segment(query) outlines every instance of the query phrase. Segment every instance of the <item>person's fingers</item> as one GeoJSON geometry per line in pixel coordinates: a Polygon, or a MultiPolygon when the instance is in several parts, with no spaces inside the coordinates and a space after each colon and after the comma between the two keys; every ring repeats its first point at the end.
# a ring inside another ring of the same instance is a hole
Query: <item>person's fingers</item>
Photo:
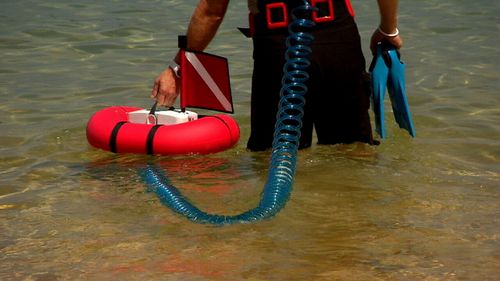
{"type": "Polygon", "coordinates": [[[376,53],[376,45],[384,39],[384,36],[377,31],[379,30],[376,30],[373,34],[370,43],[370,49],[373,55],[374,54],[376,53]]]}
{"type": "Polygon", "coordinates": [[[156,78],[153,86],[151,94],[151,98],[156,98],[157,94],[158,94],[159,84],[159,78],[156,78]]]}
{"type": "Polygon", "coordinates": [[[371,38],[370,45],[370,49],[373,55],[374,54],[376,53],[376,48],[377,44],[383,41],[385,41],[389,43],[395,47],[396,49],[400,49],[403,45],[403,41],[400,35],[392,36],[383,36],[377,28],[373,34],[371,38]]]}
{"type": "Polygon", "coordinates": [[[168,107],[172,106],[175,101],[177,95],[176,94],[176,89],[175,84],[173,85],[165,83],[161,83],[159,88],[159,92],[157,96],[161,99],[158,99],[160,105],[168,107]]]}
{"type": "Polygon", "coordinates": [[[169,106],[169,93],[167,88],[166,88],[163,83],[162,87],[160,87],[160,95],[162,98],[160,104],[164,106],[169,106]]]}
{"type": "Polygon", "coordinates": [[[156,97],[156,101],[157,100],[159,106],[161,106],[165,105],[165,100],[166,96],[161,94],[161,89],[160,92],[156,97]]]}
{"type": "Polygon", "coordinates": [[[177,97],[179,88],[179,82],[170,68],[168,68],[159,75],[155,80],[151,93],[151,98],[156,99],[158,105],[162,106],[171,107],[174,103],[177,97]]]}
{"type": "Polygon", "coordinates": [[[399,49],[403,46],[403,42],[402,38],[398,35],[399,36],[391,37],[387,38],[388,42],[392,45],[397,49],[399,49]]]}

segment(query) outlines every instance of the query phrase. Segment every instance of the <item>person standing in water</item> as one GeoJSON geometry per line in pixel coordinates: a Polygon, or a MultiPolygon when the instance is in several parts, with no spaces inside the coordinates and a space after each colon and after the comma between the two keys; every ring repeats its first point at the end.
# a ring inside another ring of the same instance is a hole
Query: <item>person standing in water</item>
{"type": "MultiPolygon", "coordinates": [[[[311,18],[316,24],[310,31],[314,37],[312,44],[311,64],[308,70],[310,77],[307,83],[308,89],[300,141],[300,148],[310,147],[312,142],[313,127],[316,131],[318,144],[331,144],[361,142],[371,144],[378,143],[373,138],[368,110],[370,105],[370,87],[358,29],[354,19],[354,10],[349,0],[319,0],[310,2],[317,10],[313,12],[311,18]]],[[[287,26],[290,20],[289,14],[294,8],[304,4],[303,0],[274,1],[248,0],[250,27],[249,35],[253,41],[253,53],[254,65],[252,79],[251,108],[251,133],[246,147],[253,151],[261,151],[271,148],[272,144],[284,65],[285,41],[288,34],[287,26]]],[[[215,36],[217,31],[225,16],[230,0],[200,0],[191,17],[187,32],[187,50],[203,51],[215,36]]],[[[370,48],[373,52],[378,43],[385,41],[393,45],[398,49],[402,47],[402,39],[397,28],[398,0],[377,0],[380,13],[380,21],[371,38],[370,48]]],[[[161,105],[169,107],[173,105],[178,95],[180,83],[178,72],[179,59],[177,55],[168,67],[155,80],[151,96],[161,105]]]]}

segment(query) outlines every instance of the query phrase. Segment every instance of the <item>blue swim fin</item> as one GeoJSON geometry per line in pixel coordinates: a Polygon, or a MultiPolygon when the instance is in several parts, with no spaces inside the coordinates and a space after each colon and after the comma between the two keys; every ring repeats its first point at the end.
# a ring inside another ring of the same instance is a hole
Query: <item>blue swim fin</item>
{"type": "Polygon", "coordinates": [[[373,110],[375,118],[376,131],[382,139],[386,137],[384,122],[384,100],[387,87],[389,72],[389,68],[382,54],[382,48],[380,44],[379,44],[375,55],[372,61],[370,68],[371,75],[372,97],[373,110]]]}
{"type": "Polygon", "coordinates": [[[406,129],[413,138],[416,134],[412,119],[407,100],[405,86],[405,65],[401,62],[399,53],[393,46],[385,44],[378,44],[377,51],[370,68],[372,79],[372,92],[373,108],[375,116],[376,130],[382,139],[386,137],[384,125],[384,99],[386,87],[388,90],[395,119],[400,128],[406,129]]]}
{"type": "Polygon", "coordinates": [[[416,137],[415,129],[413,123],[411,113],[408,104],[406,95],[405,84],[405,65],[401,62],[399,54],[395,48],[391,48],[387,50],[389,56],[391,60],[391,65],[389,73],[388,90],[396,122],[398,123],[399,127],[407,130],[412,137],[416,137]]]}

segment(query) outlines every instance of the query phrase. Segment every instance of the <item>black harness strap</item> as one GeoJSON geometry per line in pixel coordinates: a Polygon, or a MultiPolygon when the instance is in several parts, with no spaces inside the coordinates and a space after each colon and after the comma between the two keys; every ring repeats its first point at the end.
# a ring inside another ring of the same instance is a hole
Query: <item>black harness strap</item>
{"type": "Polygon", "coordinates": [[[220,118],[219,116],[213,115],[211,116],[205,116],[208,117],[212,117],[220,120],[227,128],[229,133],[230,133],[231,137],[231,140],[233,136],[231,134],[231,131],[232,133],[231,129],[224,119],[220,118]]]}
{"type": "Polygon", "coordinates": [[[157,131],[162,125],[156,125],[152,127],[148,134],[146,145],[146,148],[147,154],[151,154],[150,155],[154,154],[154,150],[153,145],[154,138],[157,131]]]}
{"type": "Polygon", "coordinates": [[[110,151],[116,153],[117,151],[117,146],[116,142],[117,136],[122,126],[128,122],[123,121],[122,122],[118,122],[113,129],[111,134],[109,143],[110,151]]]}

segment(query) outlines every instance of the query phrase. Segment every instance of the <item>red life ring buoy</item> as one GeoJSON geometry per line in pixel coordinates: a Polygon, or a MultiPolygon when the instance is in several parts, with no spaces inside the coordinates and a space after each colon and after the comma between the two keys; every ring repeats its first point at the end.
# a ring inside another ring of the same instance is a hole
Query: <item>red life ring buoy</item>
{"type": "Polygon", "coordinates": [[[234,146],[239,141],[240,131],[238,125],[234,119],[227,115],[218,114],[210,116],[206,116],[190,122],[180,124],[170,125],[137,124],[128,122],[127,112],[136,111],[142,108],[122,106],[113,106],[101,110],[95,113],[88,122],[86,130],[88,142],[94,147],[117,153],[157,154],[162,155],[197,154],[208,154],[226,150],[234,146]]]}

